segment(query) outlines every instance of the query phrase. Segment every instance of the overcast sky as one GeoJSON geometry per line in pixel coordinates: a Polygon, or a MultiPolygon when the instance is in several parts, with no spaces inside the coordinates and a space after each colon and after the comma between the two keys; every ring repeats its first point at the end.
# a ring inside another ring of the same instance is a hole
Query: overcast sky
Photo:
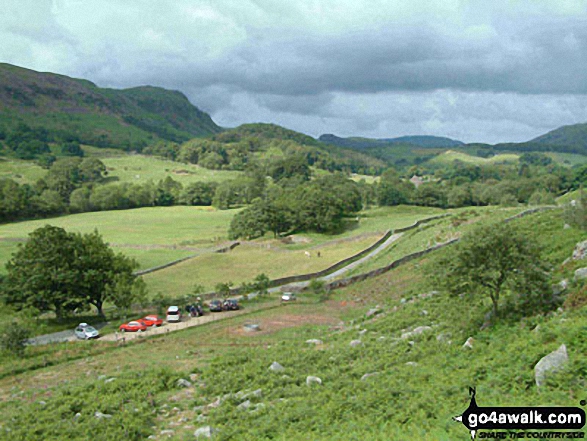
{"type": "Polygon", "coordinates": [[[0,61],[42,71],[48,71],[89,79],[100,86],[120,88],[149,84],[180,90],[198,107],[210,113],[217,124],[230,128],[246,122],[271,122],[315,136],[328,132],[341,136],[393,137],[416,134],[446,136],[468,142],[525,141],[562,125],[587,122],[587,0],[335,0],[1,0],[0,5],[0,61]]]}

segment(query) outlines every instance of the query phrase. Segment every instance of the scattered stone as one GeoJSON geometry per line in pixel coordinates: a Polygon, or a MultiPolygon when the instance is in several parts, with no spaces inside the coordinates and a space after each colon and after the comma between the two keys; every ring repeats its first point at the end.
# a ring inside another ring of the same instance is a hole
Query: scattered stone
{"type": "Polygon", "coordinates": [[[184,416],[184,417],[179,418],[179,420],[177,422],[181,424],[182,423],[184,423],[188,421],[188,418],[184,416]]]}
{"type": "Polygon", "coordinates": [[[473,349],[473,344],[474,340],[473,337],[469,337],[463,345],[462,347],[464,348],[473,349]]]}
{"type": "Polygon", "coordinates": [[[571,227],[569,224],[565,223],[563,227],[563,229],[570,229],[571,227]]]}
{"type": "Polygon", "coordinates": [[[400,304],[404,304],[408,301],[404,298],[403,298],[400,300],[400,304]]]}
{"type": "Polygon", "coordinates": [[[352,347],[356,347],[362,345],[362,344],[361,340],[353,340],[350,342],[350,346],[352,347]]]}
{"type": "Polygon", "coordinates": [[[554,351],[540,359],[534,368],[536,385],[539,387],[543,385],[548,375],[562,369],[568,362],[568,356],[566,347],[563,343],[556,351],[554,351]]]}
{"type": "Polygon", "coordinates": [[[364,381],[369,378],[375,376],[379,375],[379,372],[374,372],[370,373],[368,373],[364,374],[361,378],[361,381],[364,381]]]}
{"type": "Polygon", "coordinates": [[[437,334],[436,340],[439,342],[450,344],[451,342],[450,340],[451,334],[447,333],[442,333],[438,335],[437,334]]]}
{"type": "Polygon", "coordinates": [[[245,395],[244,396],[243,398],[253,397],[256,398],[260,398],[263,396],[263,392],[262,389],[258,389],[245,395]]]}
{"type": "Polygon", "coordinates": [[[198,374],[193,373],[189,375],[190,381],[195,382],[198,378],[198,374]]]}
{"type": "Polygon", "coordinates": [[[241,410],[245,410],[249,409],[252,405],[252,404],[250,400],[247,400],[237,406],[237,409],[241,410]]]}
{"type": "Polygon", "coordinates": [[[106,379],[106,375],[99,375],[98,378],[98,380],[102,380],[106,379]]]}
{"type": "Polygon", "coordinates": [[[81,413],[77,412],[79,413],[77,413],[74,415],[74,419],[78,419],[82,416],[81,413]]]}
{"type": "Polygon", "coordinates": [[[192,387],[192,383],[191,382],[187,380],[182,378],[183,379],[178,379],[176,383],[177,387],[189,388],[192,387]]]}
{"type": "Polygon", "coordinates": [[[587,267],[583,267],[576,270],[574,274],[574,279],[577,280],[583,279],[587,278],[587,267]]]}
{"type": "Polygon", "coordinates": [[[567,289],[568,285],[568,281],[569,280],[565,279],[554,285],[552,285],[552,291],[554,296],[557,296],[561,294],[567,289]]]}
{"type": "Polygon", "coordinates": [[[243,327],[246,332],[256,332],[261,330],[260,325],[258,324],[247,324],[243,325],[243,327]]]}
{"type": "Polygon", "coordinates": [[[584,259],[587,255],[587,240],[577,243],[574,250],[572,254],[572,260],[580,260],[584,259]]]}
{"type": "Polygon", "coordinates": [[[195,406],[193,409],[193,411],[197,413],[202,411],[206,409],[207,406],[201,405],[199,406],[195,406]]]}
{"type": "Polygon", "coordinates": [[[422,310],[421,313],[421,315],[426,316],[429,314],[427,310],[422,310]]]}
{"type": "Polygon", "coordinates": [[[306,378],[306,382],[307,386],[310,386],[315,383],[320,385],[322,384],[322,380],[318,377],[314,376],[309,376],[306,378]]]}
{"type": "Polygon", "coordinates": [[[161,435],[165,435],[172,436],[174,434],[174,430],[168,429],[164,430],[163,429],[160,433],[161,435]]]}
{"type": "Polygon", "coordinates": [[[540,332],[541,326],[538,324],[533,330],[533,332],[537,333],[540,332]]]}
{"type": "Polygon", "coordinates": [[[265,404],[263,403],[258,403],[252,410],[251,408],[251,412],[257,412],[265,408],[265,404]]]}
{"type": "Polygon", "coordinates": [[[181,409],[177,407],[173,407],[172,410],[172,411],[176,412],[176,413],[180,411],[181,409]]]}
{"type": "Polygon", "coordinates": [[[364,336],[368,331],[365,329],[364,329],[359,332],[359,336],[364,336]]]}
{"type": "Polygon", "coordinates": [[[39,405],[44,406],[47,404],[45,401],[42,400],[38,402],[39,405]]]}
{"type": "Polygon", "coordinates": [[[409,361],[411,362],[407,362],[404,364],[408,366],[412,366],[414,367],[418,366],[418,363],[417,362],[409,361]]]}
{"type": "Polygon", "coordinates": [[[146,439],[156,439],[157,437],[155,435],[151,435],[146,439]]]}
{"type": "Polygon", "coordinates": [[[401,338],[401,339],[405,339],[413,337],[421,334],[432,329],[430,326],[420,326],[409,332],[402,333],[401,338]]]}
{"type": "Polygon", "coordinates": [[[114,377],[110,378],[109,378],[104,381],[104,383],[110,383],[114,381],[115,380],[117,379],[114,377]]]}
{"type": "Polygon", "coordinates": [[[319,339],[310,339],[305,342],[308,344],[322,345],[323,343],[323,341],[319,339]]]}
{"type": "Polygon", "coordinates": [[[381,311],[382,310],[377,307],[375,308],[369,309],[366,314],[367,319],[368,318],[376,315],[380,313],[381,311]]]}
{"type": "Polygon", "coordinates": [[[207,416],[201,414],[196,417],[195,421],[199,423],[203,423],[207,421],[207,416]]]}
{"type": "Polygon", "coordinates": [[[200,428],[199,428],[194,432],[194,436],[197,438],[211,438],[215,432],[217,432],[218,431],[210,426],[205,426],[200,428]]]}
{"type": "Polygon", "coordinates": [[[384,336],[380,336],[379,338],[378,336],[378,341],[382,341],[386,339],[386,337],[384,336]]]}
{"type": "Polygon", "coordinates": [[[273,362],[269,368],[269,370],[273,371],[278,372],[285,370],[285,369],[282,365],[277,362],[273,362]]]}
{"type": "Polygon", "coordinates": [[[105,414],[101,412],[98,411],[94,414],[96,418],[101,419],[105,418],[107,419],[112,418],[112,415],[108,414],[105,414]]]}

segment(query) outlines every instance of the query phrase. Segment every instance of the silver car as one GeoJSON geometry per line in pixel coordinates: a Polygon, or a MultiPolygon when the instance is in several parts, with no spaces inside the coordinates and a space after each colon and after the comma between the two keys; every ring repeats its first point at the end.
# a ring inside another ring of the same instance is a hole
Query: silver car
{"type": "Polygon", "coordinates": [[[86,323],[80,323],[76,328],[74,332],[75,336],[79,339],[86,340],[99,337],[99,331],[90,325],[86,323]]]}

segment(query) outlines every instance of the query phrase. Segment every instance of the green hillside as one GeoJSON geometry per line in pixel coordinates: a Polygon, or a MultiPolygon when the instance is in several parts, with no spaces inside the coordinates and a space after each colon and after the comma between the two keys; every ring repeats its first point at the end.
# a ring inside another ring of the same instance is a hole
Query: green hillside
{"type": "MultiPolygon", "coordinates": [[[[27,348],[25,358],[1,358],[0,367],[2,430],[9,430],[11,439],[87,439],[88,434],[99,434],[96,439],[195,439],[194,431],[210,425],[217,440],[382,440],[463,441],[472,439],[467,429],[452,419],[468,408],[470,387],[475,387],[479,406],[583,406],[587,362],[585,284],[581,281],[570,283],[562,309],[543,314],[522,310],[509,293],[504,301],[509,312],[489,326],[483,326],[490,303],[488,298],[450,296],[436,285],[430,275],[449,247],[386,273],[334,292],[326,300],[313,293],[302,294],[297,304],[278,306],[241,316],[122,344],[104,341],[64,343],[27,348]],[[569,359],[564,369],[550,375],[542,386],[537,387],[533,373],[536,362],[565,343],[569,359]],[[260,332],[244,332],[243,325],[259,324],[260,332]],[[282,365],[283,371],[270,371],[273,361],[282,365]],[[309,375],[319,377],[321,384],[308,382],[309,375]],[[471,347],[462,347],[471,338],[471,347]]],[[[553,265],[552,283],[568,277],[582,263],[560,264],[586,234],[573,228],[564,230],[558,210],[524,217],[511,223],[544,248],[543,257],[553,265]]],[[[480,431],[476,437],[488,438],[488,431],[480,431]]]]}
{"type": "Polygon", "coordinates": [[[566,125],[551,131],[532,140],[529,142],[541,144],[559,146],[573,146],[584,150],[587,149],[587,124],[582,124],[566,125]]]}
{"type": "Polygon", "coordinates": [[[216,133],[221,130],[212,120],[209,115],[192,105],[182,93],[149,86],[121,90],[101,88],[88,81],[50,73],[42,73],[0,62],[0,128],[6,131],[13,128],[19,123],[25,123],[33,127],[44,127],[52,139],[76,139],[82,143],[104,147],[136,148],[158,139],[181,141],[197,136],[203,136],[216,133]]]}

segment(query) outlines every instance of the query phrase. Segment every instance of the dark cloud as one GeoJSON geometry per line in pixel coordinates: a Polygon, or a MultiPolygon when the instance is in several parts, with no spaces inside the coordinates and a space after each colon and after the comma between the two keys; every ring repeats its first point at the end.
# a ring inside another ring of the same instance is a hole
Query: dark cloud
{"type": "Polygon", "coordinates": [[[587,68],[587,4],[582,0],[496,2],[437,0],[387,1],[366,3],[349,0],[278,2],[259,0],[254,2],[218,0],[213,3],[183,0],[166,3],[140,0],[90,2],[86,0],[4,0],[0,22],[0,60],[33,68],[88,78],[102,86],[123,87],[150,84],[183,91],[197,105],[226,127],[252,121],[274,122],[314,135],[329,131],[343,135],[389,137],[410,134],[435,134],[455,137],[468,141],[523,141],[558,126],[586,120],[587,68]]]}

